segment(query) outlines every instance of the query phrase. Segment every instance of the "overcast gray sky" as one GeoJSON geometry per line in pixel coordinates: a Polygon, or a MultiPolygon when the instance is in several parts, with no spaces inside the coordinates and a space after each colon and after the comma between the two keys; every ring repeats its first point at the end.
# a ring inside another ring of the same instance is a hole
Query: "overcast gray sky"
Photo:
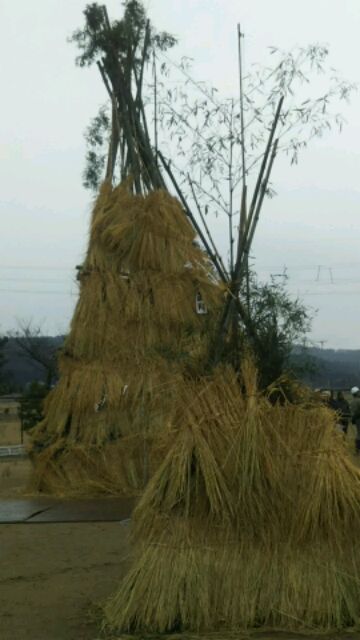
{"type": "MultiPolygon", "coordinates": [[[[1,154],[0,194],[1,238],[0,271],[0,333],[16,328],[17,318],[43,324],[44,332],[66,332],[76,302],[77,288],[74,279],[74,267],[81,261],[86,246],[91,197],[81,185],[85,148],[82,132],[106,97],[96,70],[81,70],[74,66],[75,49],[65,40],[82,22],[83,0],[2,0],[0,4],[0,40],[2,97],[0,126],[1,154]]],[[[262,279],[288,268],[290,291],[318,310],[311,337],[315,341],[325,341],[325,347],[360,348],[358,321],[360,314],[360,192],[359,179],[360,157],[360,97],[358,93],[343,110],[347,123],[342,134],[333,133],[313,143],[294,168],[284,158],[277,162],[273,176],[277,197],[266,202],[253,249],[254,262],[262,279]]],[[[209,80],[225,95],[237,94],[236,24],[240,21],[246,34],[244,46],[245,64],[265,61],[270,44],[285,48],[317,42],[329,44],[332,64],[350,81],[359,82],[360,34],[360,0],[271,0],[147,0],[145,4],[155,25],[179,37],[178,56],[185,54],[195,59],[194,71],[198,78],[209,80]]],[[[225,247],[225,231],[217,219],[212,225],[219,244],[225,247]]],[[[113,18],[119,15],[120,0],[108,0],[106,4],[113,18]]]]}

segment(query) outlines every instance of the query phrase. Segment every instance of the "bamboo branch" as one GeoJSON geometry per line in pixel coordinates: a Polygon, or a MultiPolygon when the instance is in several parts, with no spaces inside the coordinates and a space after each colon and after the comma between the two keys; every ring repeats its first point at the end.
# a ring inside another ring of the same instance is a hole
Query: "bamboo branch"
{"type": "Polygon", "coordinates": [[[173,174],[169,165],[160,151],[158,151],[158,155],[161,161],[163,166],[171,181],[184,208],[186,214],[191,221],[193,226],[199,237],[209,257],[212,261],[222,281],[226,283],[227,279],[217,258],[213,253],[209,244],[205,236],[197,222],[189,207],[179,186],[173,174]]]}
{"type": "MultiPolygon", "coordinates": [[[[228,210],[225,202],[223,203],[218,199],[210,192],[205,189],[202,185],[201,183],[194,179],[193,180],[193,184],[194,184],[202,191],[204,195],[208,196],[208,198],[220,208],[223,212],[227,214],[228,210]]],[[[220,195],[222,197],[221,192],[220,195]]]]}
{"type": "Polygon", "coordinates": [[[208,92],[204,87],[202,83],[196,82],[192,76],[183,68],[177,63],[176,63],[163,52],[161,52],[164,59],[171,65],[178,70],[181,74],[185,76],[188,82],[191,84],[201,93],[217,108],[222,111],[224,117],[227,117],[227,114],[225,110],[223,110],[223,105],[219,102],[214,99],[214,95],[208,92]]]}
{"type": "Polygon", "coordinates": [[[191,179],[189,174],[187,174],[189,184],[192,192],[193,198],[199,214],[201,220],[210,243],[213,250],[213,254],[218,260],[222,268],[224,274],[228,281],[228,274],[221,257],[218,251],[210,231],[207,224],[205,217],[203,214],[195,192],[193,183],[191,179]]]}
{"type": "MultiPolygon", "coordinates": [[[[207,147],[208,143],[206,138],[198,129],[193,127],[189,122],[189,120],[176,110],[170,103],[166,103],[166,107],[194,134],[200,138],[205,144],[207,147]]],[[[226,165],[227,161],[226,157],[220,152],[216,149],[214,149],[214,152],[222,162],[226,165]]]]}

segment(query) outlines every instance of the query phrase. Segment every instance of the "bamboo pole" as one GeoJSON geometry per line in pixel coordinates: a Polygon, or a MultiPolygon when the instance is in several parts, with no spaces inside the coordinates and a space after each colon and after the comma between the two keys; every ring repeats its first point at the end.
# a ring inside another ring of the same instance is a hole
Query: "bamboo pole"
{"type": "Polygon", "coordinates": [[[248,256],[250,251],[255,231],[259,218],[262,205],[266,192],[274,161],[276,157],[279,139],[276,139],[274,143],[269,163],[265,177],[260,190],[260,195],[258,203],[255,212],[252,227],[250,231],[245,250],[246,255],[248,256]]]}
{"type": "Polygon", "coordinates": [[[243,185],[246,186],[246,158],[245,135],[244,115],[243,92],[243,81],[242,58],[242,54],[241,39],[245,35],[241,33],[240,22],[237,26],[238,32],[238,54],[239,76],[240,105],[240,114],[241,136],[242,163],[242,173],[243,185]]]}
{"type": "Polygon", "coordinates": [[[139,78],[137,82],[137,86],[136,103],[142,102],[142,91],[144,71],[146,59],[147,50],[150,43],[150,22],[151,21],[147,20],[145,29],[145,33],[142,53],[141,60],[140,70],[140,74],[139,78]]]}
{"type": "Polygon", "coordinates": [[[234,108],[233,101],[232,102],[230,122],[230,145],[229,154],[228,171],[229,193],[229,202],[228,219],[229,231],[230,265],[230,273],[232,277],[234,270],[234,248],[233,225],[233,106],[234,108]]]}
{"type": "Polygon", "coordinates": [[[126,100],[122,88],[125,89],[125,84],[123,81],[120,65],[117,65],[119,74],[115,80],[116,85],[113,90],[111,89],[107,75],[106,68],[106,61],[103,57],[102,63],[98,61],[97,64],[101,74],[103,81],[108,92],[109,96],[112,101],[115,96],[118,103],[117,107],[120,108],[121,116],[122,116],[121,120],[123,124],[123,129],[126,140],[129,153],[129,157],[133,171],[133,175],[136,192],[141,193],[139,162],[135,150],[131,122],[126,104],[126,100]]]}
{"type": "Polygon", "coordinates": [[[225,338],[234,309],[238,308],[237,302],[245,264],[248,257],[255,231],[258,221],[263,201],[276,153],[278,141],[274,144],[274,148],[272,149],[272,144],[281,111],[283,100],[283,96],[279,102],[269,136],[262,163],[260,169],[251,204],[242,245],[239,250],[231,285],[220,322],[216,338],[211,353],[211,359],[213,364],[217,364],[221,357],[225,338]],[[268,165],[269,156],[272,150],[269,164],[268,165]]]}
{"type": "Polygon", "coordinates": [[[112,114],[111,133],[108,152],[107,165],[106,170],[105,179],[111,181],[113,177],[116,159],[117,154],[119,145],[119,129],[117,125],[116,118],[116,104],[115,106],[113,97],[112,96],[112,114]]]}
{"type": "MultiPolygon", "coordinates": [[[[237,272],[234,276],[231,287],[229,290],[228,296],[220,323],[217,338],[211,356],[212,363],[216,365],[219,361],[222,353],[225,336],[232,316],[232,312],[234,308],[239,310],[239,302],[238,297],[241,281],[247,262],[250,250],[260,213],[276,154],[278,143],[277,139],[273,146],[269,164],[267,168],[266,174],[260,188],[260,196],[256,210],[255,217],[248,237],[246,242],[246,246],[241,253],[247,260],[239,260],[237,272]]],[[[248,313],[248,327],[251,320],[248,313]]],[[[246,317],[242,308],[242,317],[246,317]]]]}
{"type": "MultiPolygon", "coordinates": [[[[140,171],[139,160],[137,156],[133,138],[134,129],[132,120],[132,116],[127,107],[126,94],[128,89],[131,94],[131,67],[129,59],[127,67],[129,75],[128,82],[128,87],[115,51],[111,47],[109,59],[102,58],[102,63],[98,64],[103,80],[111,98],[114,93],[119,105],[122,117],[123,128],[127,143],[135,187],[136,193],[141,193],[140,171]],[[108,74],[113,90],[110,89],[106,74],[108,74]],[[111,65],[111,70],[108,66],[111,65]]],[[[106,7],[102,6],[107,31],[109,35],[111,31],[111,26],[106,7]]]]}
{"type": "Polygon", "coordinates": [[[284,98],[284,96],[282,96],[279,101],[271,128],[268,140],[259,172],[252,199],[249,210],[245,233],[247,237],[248,231],[252,224],[252,220],[256,206],[257,201],[261,185],[263,179],[267,164],[273,141],[275,133],[279,119],[284,98]]]}
{"type": "Polygon", "coordinates": [[[156,162],[158,158],[157,152],[158,150],[158,113],[157,111],[158,107],[157,102],[157,78],[156,61],[155,50],[153,50],[153,66],[154,88],[154,134],[155,154],[156,162]]]}
{"type": "Polygon", "coordinates": [[[236,259],[237,264],[241,250],[244,236],[246,227],[246,221],[247,217],[246,213],[247,207],[247,185],[243,184],[241,197],[240,218],[238,238],[237,254],[236,259]]]}
{"type": "MultiPolygon", "coordinates": [[[[133,97],[130,89],[127,94],[127,98],[130,111],[133,115],[134,125],[136,140],[144,169],[148,174],[154,188],[167,188],[157,163],[157,159],[152,150],[145,111],[141,95],[142,74],[139,79],[137,76],[136,67],[132,62],[132,68],[137,89],[137,96],[140,96],[137,106],[133,97]],[[136,109],[138,106],[139,112],[139,117],[136,117],[136,109]]],[[[147,48],[150,44],[150,39],[149,24],[147,24],[147,32],[145,35],[142,57],[141,69],[143,69],[143,65],[146,59],[147,53],[147,48]]]]}
{"type": "MultiPolygon", "coordinates": [[[[239,252],[242,245],[247,219],[247,202],[246,198],[247,194],[246,173],[246,154],[244,112],[244,103],[243,99],[244,95],[243,88],[243,70],[242,53],[241,38],[245,36],[241,31],[240,22],[237,26],[238,38],[238,56],[239,78],[240,117],[241,135],[242,170],[242,193],[240,215],[240,220],[237,257],[239,256],[239,252]]],[[[250,312],[250,292],[249,269],[249,264],[247,259],[246,270],[246,297],[248,314],[250,312]]]]}

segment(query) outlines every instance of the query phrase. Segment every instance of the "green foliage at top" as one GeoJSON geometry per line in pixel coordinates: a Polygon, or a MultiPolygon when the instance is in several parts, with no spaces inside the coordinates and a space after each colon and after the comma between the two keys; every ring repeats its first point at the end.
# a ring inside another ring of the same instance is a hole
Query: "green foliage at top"
{"type": "MultiPolygon", "coordinates": [[[[146,13],[142,3],[137,0],[127,0],[123,3],[124,9],[124,16],[119,20],[108,22],[107,16],[104,6],[94,3],[88,4],[83,12],[85,19],[85,25],[83,29],[77,29],[69,39],[76,44],[80,52],[75,62],[81,67],[88,66],[104,57],[109,61],[115,56],[119,61],[125,62],[129,51],[137,48],[141,49],[144,40],[147,21],[146,13]]],[[[150,36],[153,47],[163,51],[176,44],[176,39],[167,32],[156,33],[153,28],[150,28],[150,36]]]]}
{"type": "MultiPolygon", "coordinates": [[[[83,12],[85,19],[84,27],[75,31],[69,40],[77,45],[79,52],[75,63],[82,68],[96,63],[101,62],[114,89],[118,84],[116,79],[120,70],[123,83],[128,86],[132,84],[131,65],[133,61],[137,80],[141,78],[144,70],[144,66],[153,52],[158,51],[164,52],[176,44],[176,39],[167,32],[157,32],[148,20],[142,3],[137,0],[127,0],[123,3],[124,13],[120,20],[110,21],[105,6],[97,3],[88,4],[83,12]]],[[[83,178],[83,184],[87,188],[97,191],[103,178],[107,152],[107,144],[110,136],[111,124],[106,107],[101,107],[98,113],[91,122],[85,133],[87,145],[86,163],[83,178]]]]}
{"type": "Polygon", "coordinates": [[[87,142],[86,163],[83,175],[83,183],[85,188],[97,191],[103,178],[106,159],[106,154],[102,151],[105,147],[109,135],[110,127],[110,121],[106,105],[99,108],[98,113],[91,121],[85,133],[85,137],[87,142]]]}

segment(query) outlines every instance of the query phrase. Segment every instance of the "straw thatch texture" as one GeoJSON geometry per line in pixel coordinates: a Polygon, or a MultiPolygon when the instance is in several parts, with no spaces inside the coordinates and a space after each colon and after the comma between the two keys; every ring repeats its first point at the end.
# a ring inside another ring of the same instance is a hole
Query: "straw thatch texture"
{"type": "Polygon", "coordinates": [[[164,440],[164,460],[150,481],[134,515],[133,532],[135,555],[133,567],[105,608],[105,624],[114,632],[161,633],[175,631],[205,632],[214,631],[232,632],[242,629],[266,628],[320,631],[339,629],[360,624],[360,555],[356,552],[360,531],[360,472],[351,464],[343,438],[335,429],[335,417],[328,409],[309,405],[273,405],[257,394],[255,372],[248,364],[243,374],[243,392],[233,373],[218,371],[211,380],[198,383],[197,388],[184,386],[172,432],[164,440]]]}
{"type": "Polygon", "coordinates": [[[44,420],[33,431],[35,472],[35,486],[46,491],[76,492],[106,485],[109,491],[113,475],[113,492],[127,492],[141,488],[152,467],[147,456],[133,453],[142,451],[153,435],[165,427],[172,412],[173,400],[182,377],[200,366],[210,338],[209,330],[221,298],[221,289],[213,276],[206,257],[196,244],[194,231],[176,199],[161,190],[145,196],[133,196],[126,183],[114,189],[105,182],[96,202],[92,218],[88,253],[79,273],[80,293],[70,330],[60,357],[60,380],[47,400],[44,420]],[[196,311],[197,294],[209,312],[199,316],[196,311]]]}

